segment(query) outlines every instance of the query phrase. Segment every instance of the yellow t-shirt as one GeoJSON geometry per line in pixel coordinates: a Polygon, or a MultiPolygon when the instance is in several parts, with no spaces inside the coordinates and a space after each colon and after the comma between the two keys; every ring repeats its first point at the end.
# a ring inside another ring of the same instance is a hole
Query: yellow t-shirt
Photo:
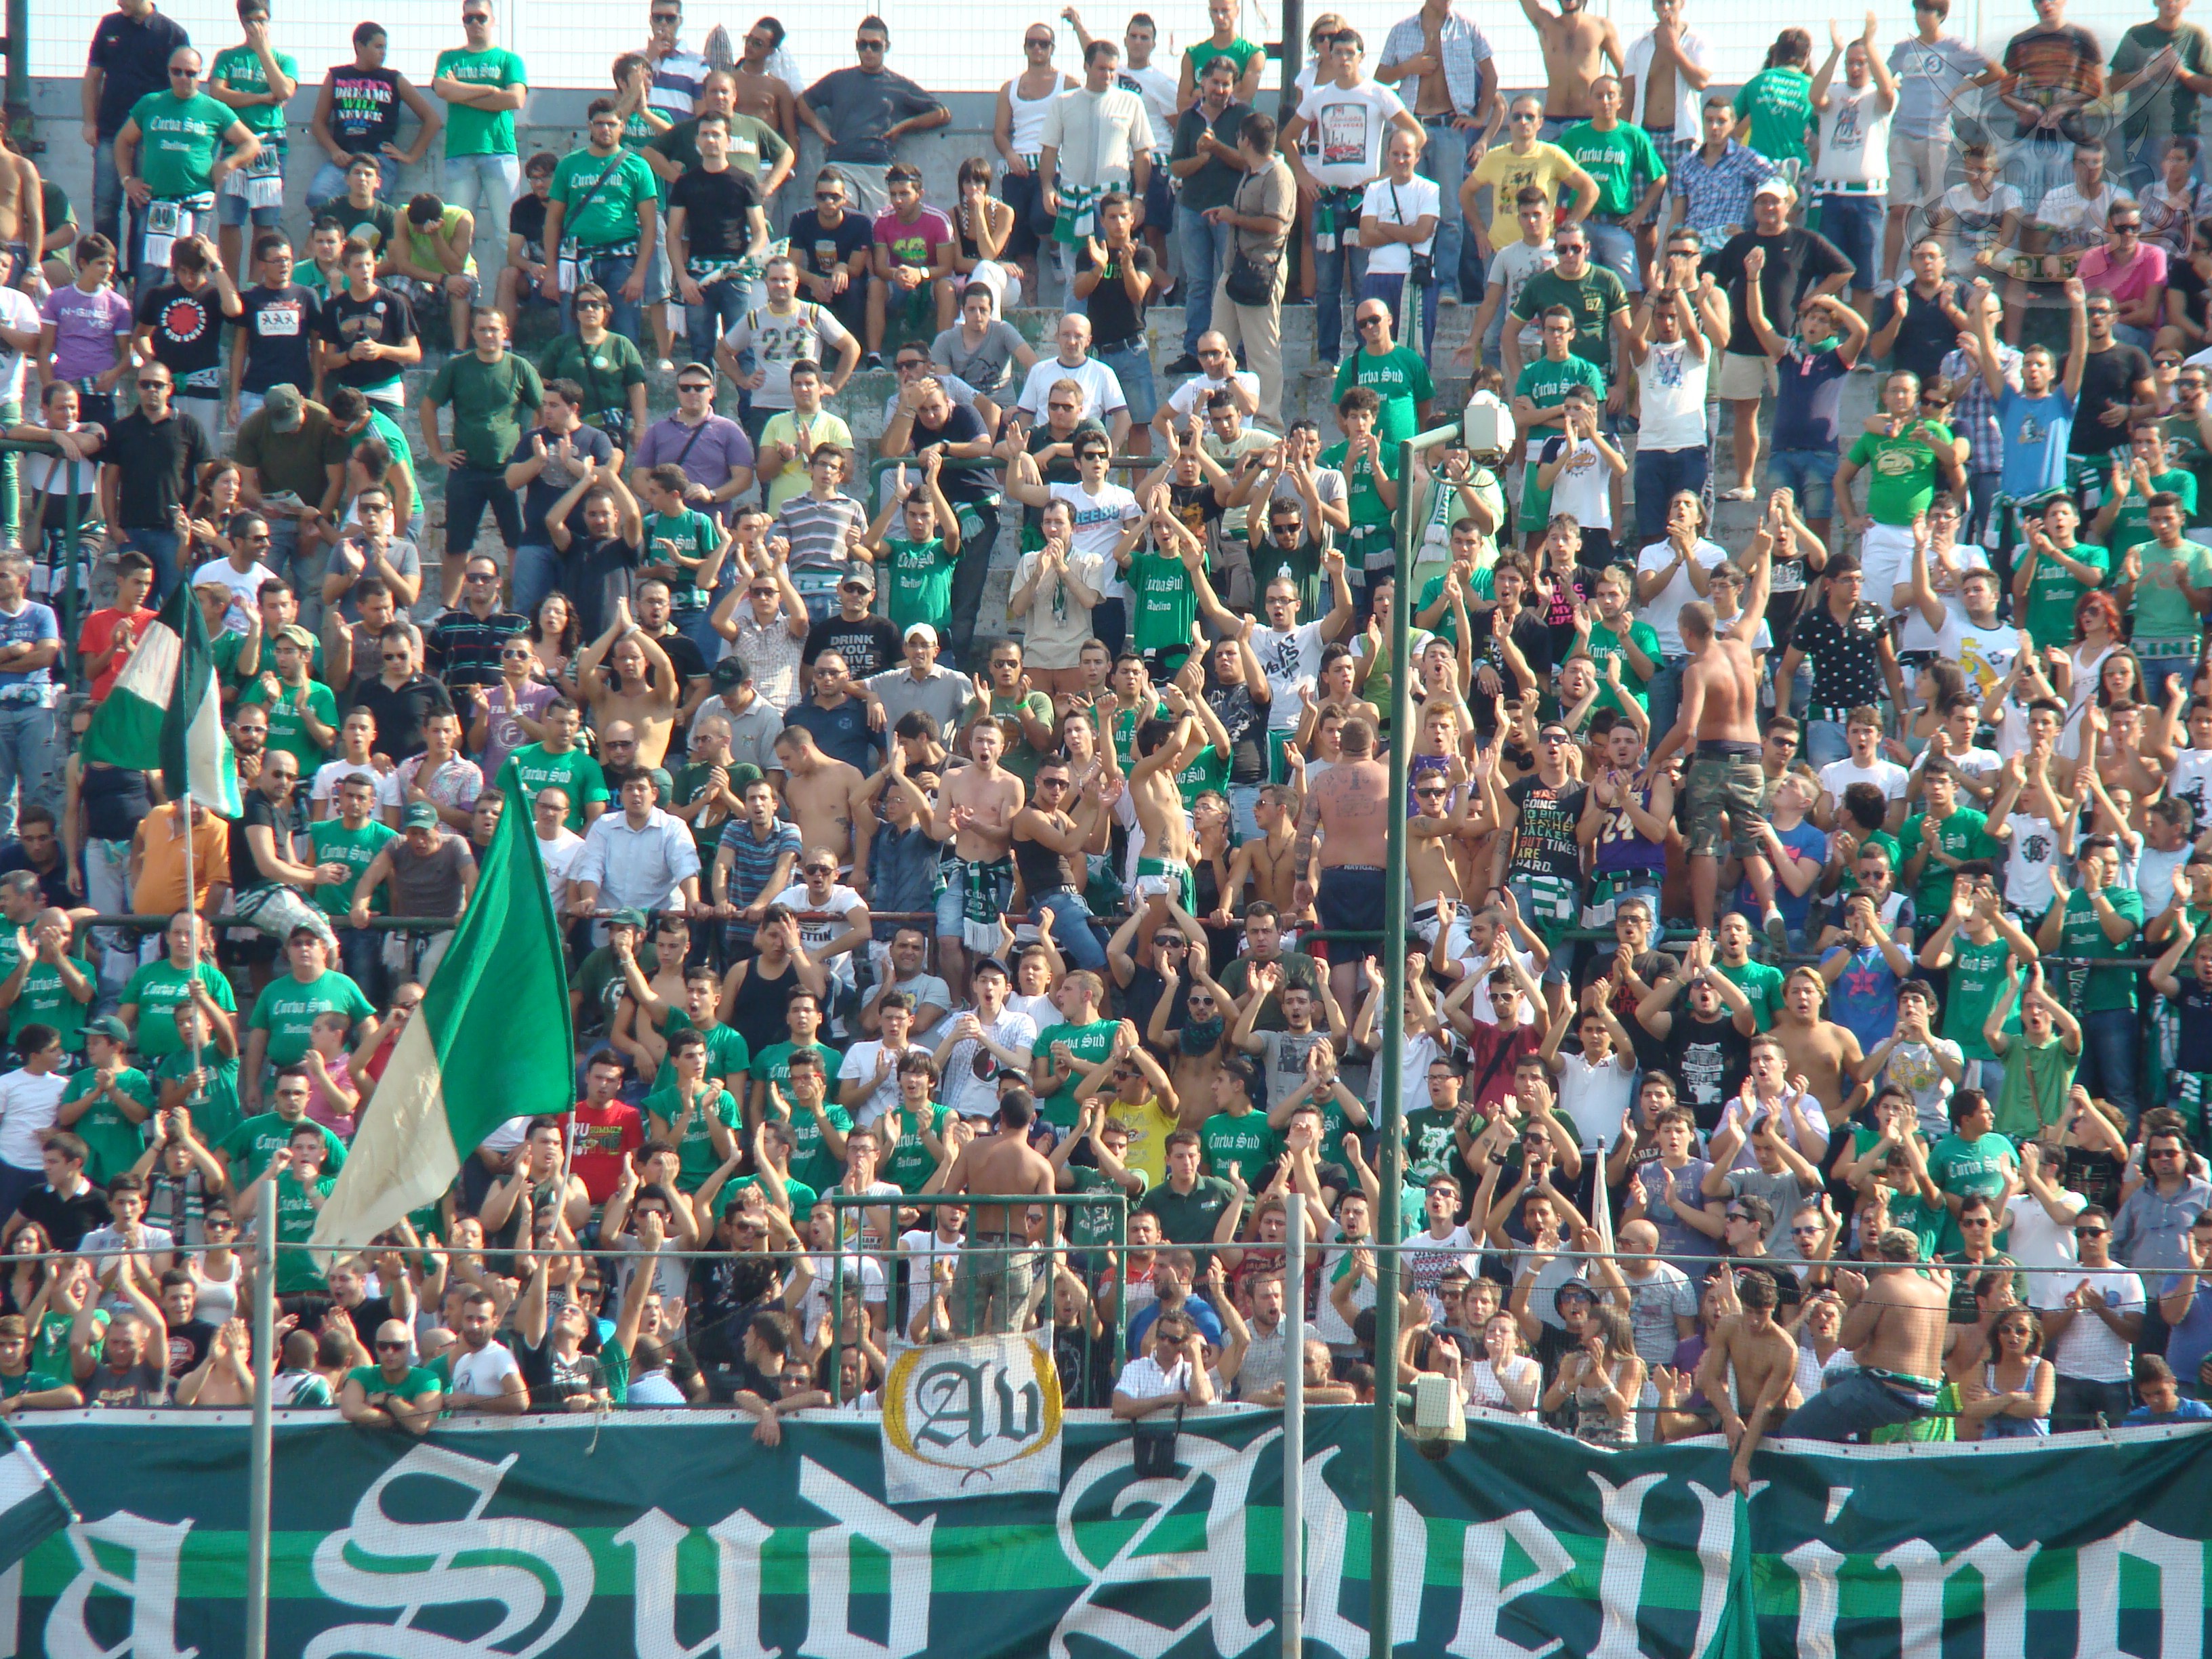
{"type": "Polygon", "coordinates": [[[1154,1097],[1134,1104],[1116,1101],[1109,1108],[1111,1117],[1127,1125],[1132,1135],[1123,1157],[1124,1166],[1146,1176],[1147,1189],[1165,1183],[1166,1139],[1180,1127],[1179,1115],[1154,1097]]]}
{"type": "Polygon", "coordinates": [[[1559,200],[1561,183],[1577,169],[1571,158],[1557,145],[1539,141],[1527,155],[1516,155],[1509,146],[1500,145],[1487,150],[1470,177],[1477,188],[1488,184],[1493,191],[1486,234],[1493,249],[1519,239],[1516,199],[1521,190],[1533,185],[1555,203],[1559,200]]]}
{"type": "Polygon", "coordinates": [[[766,484],[768,512],[775,514],[787,501],[810,489],[810,474],[805,457],[823,443],[832,443],[850,451],[854,441],[848,423],[825,409],[803,422],[794,410],[784,410],[771,416],[763,428],[763,442],[791,444],[801,453],[766,484]]]}

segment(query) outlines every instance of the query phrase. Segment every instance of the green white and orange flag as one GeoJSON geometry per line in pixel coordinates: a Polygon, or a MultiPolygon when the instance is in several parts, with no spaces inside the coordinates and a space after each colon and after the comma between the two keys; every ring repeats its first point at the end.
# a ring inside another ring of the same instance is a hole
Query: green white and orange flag
{"type": "Polygon", "coordinates": [[[190,585],[179,584],[145,634],[95,712],[80,751],[85,761],[161,773],[170,800],[189,794],[195,803],[231,819],[242,814],[236,767],[222,720],[218,679],[202,612],[190,585]]]}
{"type": "Polygon", "coordinates": [[[514,1116],[565,1112],[574,1105],[574,1048],[561,939],[527,804],[510,785],[505,809],[482,860],[478,884],[416,1012],[397,1042],[310,1243],[318,1249],[363,1248],[412,1212],[438,1201],[458,1174],[464,1159],[500,1124],[514,1116]]]}

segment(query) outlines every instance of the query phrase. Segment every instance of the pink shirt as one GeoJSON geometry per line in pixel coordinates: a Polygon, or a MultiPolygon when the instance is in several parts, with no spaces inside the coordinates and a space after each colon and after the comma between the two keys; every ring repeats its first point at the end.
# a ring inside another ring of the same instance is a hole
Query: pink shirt
{"type": "Polygon", "coordinates": [[[2164,286],[2167,279],[2167,256],[2164,248],[2147,244],[2140,246],[2134,258],[2124,266],[2112,266],[2107,249],[2101,245],[2087,251],[2080,258],[2076,273],[2087,289],[2109,294],[2118,304],[2130,304],[2144,297],[2153,289],[2164,286]]]}
{"type": "MultiPolygon", "coordinates": [[[[343,1140],[349,1141],[355,1127],[354,1115],[339,1109],[337,1101],[321,1085],[311,1084],[311,1095],[306,1116],[327,1128],[343,1140]]],[[[325,1070],[334,1080],[350,1085],[350,1054],[342,1051],[336,1058],[325,1060],[325,1070]]]]}

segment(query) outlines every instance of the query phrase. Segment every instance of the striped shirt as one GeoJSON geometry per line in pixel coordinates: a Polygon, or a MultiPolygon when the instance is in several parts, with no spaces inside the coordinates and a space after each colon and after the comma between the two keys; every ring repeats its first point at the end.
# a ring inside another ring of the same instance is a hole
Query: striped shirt
{"type": "Polygon", "coordinates": [[[1672,174],[1673,193],[1686,200],[1686,222],[1699,233],[1709,252],[1749,224],[1751,196],[1759,184],[1780,173],[1773,162],[1731,137],[1718,161],[1707,162],[1701,147],[1687,152],[1675,165],[1672,174]]]}
{"type": "MultiPolygon", "coordinates": [[[[741,906],[750,904],[765,890],[779,860],[787,852],[796,860],[802,849],[801,836],[794,824],[779,818],[767,841],[759,840],[747,820],[734,817],[722,830],[719,848],[732,854],[732,871],[728,891],[729,902],[741,906]]],[[[788,875],[795,880],[795,871],[788,875]]]]}
{"type": "Polygon", "coordinates": [[[500,650],[507,639],[526,632],[529,620],[517,613],[496,610],[481,619],[459,606],[437,620],[427,632],[426,652],[431,669],[452,689],[465,686],[488,686],[500,680],[500,650]]]}
{"type": "MultiPolygon", "coordinates": [[[[1473,116],[1480,100],[1480,65],[1492,57],[1492,48],[1478,27],[1455,10],[1449,12],[1437,29],[1445,80],[1455,114],[1473,116]]],[[[1388,67],[1424,54],[1425,40],[1423,16],[1419,14],[1394,24],[1386,39],[1381,58],[1382,66],[1388,67]]],[[[1419,94],[1419,87],[1401,87],[1399,90],[1411,110],[1419,94]]]]}
{"type": "Polygon", "coordinates": [[[842,568],[848,561],[846,531],[848,525],[865,533],[868,521],[866,511],[860,502],[842,494],[818,499],[810,490],[785,501],[771,527],[769,534],[787,537],[791,547],[789,563],[792,568],[834,567],[842,568]]]}

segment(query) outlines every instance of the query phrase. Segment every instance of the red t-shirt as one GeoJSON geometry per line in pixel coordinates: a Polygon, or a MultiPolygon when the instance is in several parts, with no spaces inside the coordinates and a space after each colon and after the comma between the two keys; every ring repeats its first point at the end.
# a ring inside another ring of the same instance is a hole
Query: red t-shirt
{"type": "MultiPolygon", "coordinates": [[[[86,615],[80,631],[79,649],[81,656],[91,655],[107,649],[119,624],[126,619],[124,612],[114,607],[105,607],[86,615]]],[[[127,653],[119,653],[93,682],[90,695],[95,703],[105,698],[128,658],[127,653]]],[[[158,619],[156,611],[142,606],[128,617],[136,640],[143,640],[146,629],[158,619]]]]}
{"type": "Polygon", "coordinates": [[[1479,1115],[1486,1105],[1504,1101],[1514,1094],[1516,1062],[1524,1054],[1539,1053],[1542,1040],[1540,1027],[1516,1025],[1509,1035],[1495,1024],[1478,1023],[1468,1042],[1472,1054],[1466,1081],[1467,1097],[1471,1099],[1479,1115]]]}
{"type": "Polygon", "coordinates": [[[643,1126],[637,1109],[617,1100],[602,1109],[580,1100],[562,1120],[568,1135],[571,1170],[584,1184],[593,1205],[605,1205],[619,1186],[627,1157],[644,1145],[643,1126]]]}

